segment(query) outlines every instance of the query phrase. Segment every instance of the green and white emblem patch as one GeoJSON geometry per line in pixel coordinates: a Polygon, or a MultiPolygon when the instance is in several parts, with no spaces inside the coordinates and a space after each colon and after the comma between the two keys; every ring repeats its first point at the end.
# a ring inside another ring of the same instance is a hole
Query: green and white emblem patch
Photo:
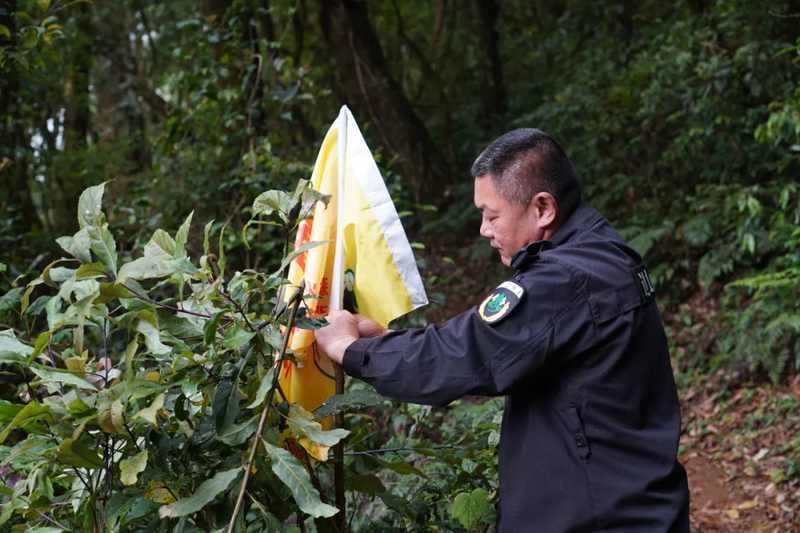
{"type": "Polygon", "coordinates": [[[510,281],[506,281],[493,290],[482,303],[478,309],[479,316],[486,322],[490,324],[495,324],[510,314],[520,301],[525,291],[523,287],[516,283],[510,281]]]}

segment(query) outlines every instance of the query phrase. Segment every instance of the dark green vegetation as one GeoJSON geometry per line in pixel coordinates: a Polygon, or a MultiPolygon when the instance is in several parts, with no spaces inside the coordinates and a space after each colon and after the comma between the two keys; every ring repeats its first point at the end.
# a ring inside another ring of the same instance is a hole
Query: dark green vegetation
{"type": "MultiPolygon", "coordinates": [[[[471,207],[470,163],[484,145],[511,127],[536,126],[559,138],[583,177],[589,199],[647,259],[671,330],[683,393],[714,383],[714,396],[732,410],[762,393],[740,392],[743,379],[765,386],[792,383],[800,360],[800,186],[796,182],[800,146],[797,27],[800,2],[727,0],[558,2],[549,0],[394,1],[294,0],[117,1],[0,0],[0,343],[3,505],[0,530],[218,531],[231,520],[257,424],[269,385],[267,369],[280,350],[279,331],[291,313],[270,303],[280,286],[287,231],[299,215],[280,217],[256,197],[270,189],[290,191],[282,210],[289,212],[298,181],[309,176],[321,138],[343,102],[357,117],[414,239],[426,243],[423,274],[451,307],[437,308],[445,317],[500,278],[484,274],[488,253],[477,237],[478,213],[471,207]],[[76,212],[82,191],[107,181],[102,208],[92,188],[82,210],[76,212]],[[205,303],[192,315],[173,310],[192,298],[205,303]],[[721,382],[705,378],[720,369],[737,377],[721,382]],[[127,265],[128,289],[112,283],[127,265]],[[246,225],[252,216],[273,224],[246,225]]],[[[358,530],[458,531],[490,528],[495,491],[496,401],[441,410],[389,404],[349,406],[347,452],[401,448],[398,452],[347,456],[349,521],[358,530]]],[[[270,445],[257,454],[240,515],[241,530],[302,529],[292,517],[330,512],[310,491],[307,465],[287,459],[275,445],[283,428],[324,446],[342,437],[317,430],[306,414],[288,410],[276,393],[263,436],[270,445]]],[[[776,444],[751,455],[777,456],[773,490],[789,492],[799,483],[798,426],[793,422],[776,444]]],[[[754,407],[755,426],[739,423],[744,437],[779,420],[797,420],[794,402],[775,399],[775,412],[754,407]]],[[[723,434],[724,412],[692,420],[691,439],[723,434]]],[[[333,500],[331,460],[312,469],[326,498],[333,500]]],[[[336,524],[324,519],[302,526],[331,532],[336,524]]]]}

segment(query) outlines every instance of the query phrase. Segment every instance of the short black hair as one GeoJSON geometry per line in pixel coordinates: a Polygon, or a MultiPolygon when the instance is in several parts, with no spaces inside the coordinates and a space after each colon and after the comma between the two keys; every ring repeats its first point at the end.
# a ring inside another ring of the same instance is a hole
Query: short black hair
{"type": "Polygon", "coordinates": [[[581,179],[564,151],[557,141],[543,131],[533,128],[523,128],[508,132],[494,141],[478,156],[471,169],[472,177],[479,178],[489,175],[496,193],[515,204],[528,203],[537,192],[547,192],[553,196],[564,219],[568,218],[580,204],[582,195],[581,179]]]}

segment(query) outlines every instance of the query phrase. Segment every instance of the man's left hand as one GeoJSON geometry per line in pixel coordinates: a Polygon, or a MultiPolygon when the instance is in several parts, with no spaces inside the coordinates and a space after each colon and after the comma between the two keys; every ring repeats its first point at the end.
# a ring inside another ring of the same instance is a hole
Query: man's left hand
{"type": "Polygon", "coordinates": [[[357,322],[354,316],[348,311],[333,310],[326,318],[329,324],[315,332],[316,339],[321,350],[332,360],[341,364],[346,350],[354,341],[359,339],[359,332],[357,322]]]}

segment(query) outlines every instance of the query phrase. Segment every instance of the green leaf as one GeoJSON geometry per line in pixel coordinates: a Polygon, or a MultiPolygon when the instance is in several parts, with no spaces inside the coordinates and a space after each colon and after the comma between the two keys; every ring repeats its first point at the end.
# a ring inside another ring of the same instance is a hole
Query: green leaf
{"type": "Polygon", "coordinates": [[[161,229],[157,229],[152,236],[150,242],[158,246],[165,254],[171,258],[174,257],[176,250],[176,245],[175,241],[168,233],[161,229]]]}
{"type": "Polygon", "coordinates": [[[249,409],[254,409],[258,407],[265,399],[267,394],[272,387],[272,383],[274,378],[274,368],[270,368],[269,370],[262,380],[257,391],[256,396],[252,403],[246,407],[249,409]]]}
{"type": "Polygon", "coordinates": [[[133,363],[134,357],[138,348],[138,340],[140,335],[137,331],[132,341],[127,345],[125,353],[126,369],[126,379],[129,381],[133,381],[134,377],[134,370],[133,363]]]}
{"type": "Polygon", "coordinates": [[[117,279],[118,283],[123,283],[129,279],[142,280],[163,278],[171,275],[176,269],[176,264],[172,259],[166,260],[161,258],[149,257],[143,257],[123,265],[120,269],[117,279]]]}
{"type": "Polygon", "coordinates": [[[81,229],[86,229],[89,235],[91,249],[114,276],[117,272],[117,258],[116,245],[110,232],[104,215],[102,211],[102,200],[105,183],[87,188],[80,196],[78,210],[78,218],[81,229]]]}
{"type": "Polygon", "coordinates": [[[73,305],[77,313],[81,315],[89,315],[93,302],[100,294],[100,285],[96,280],[91,279],[73,282],[73,290],[76,300],[73,305]]]}
{"type": "Polygon", "coordinates": [[[204,228],[204,255],[209,255],[210,244],[209,239],[209,235],[214,219],[208,222],[204,228]]]}
{"type": "Polygon", "coordinates": [[[104,267],[102,263],[98,262],[94,263],[86,263],[81,265],[77,270],[75,275],[78,279],[82,278],[86,278],[102,276],[104,275],[104,267]]]}
{"type": "Polygon", "coordinates": [[[4,351],[22,357],[23,361],[27,359],[34,351],[34,348],[24,344],[17,339],[12,330],[9,329],[0,331],[0,358],[2,358],[4,351]]]}
{"type": "Polygon", "coordinates": [[[42,10],[46,12],[49,8],[51,3],[51,0],[37,0],[38,5],[42,10]]]}
{"type": "Polygon", "coordinates": [[[0,35],[4,35],[9,39],[13,38],[12,37],[9,29],[7,26],[0,24],[0,35]]]}
{"type": "Polygon", "coordinates": [[[230,424],[225,426],[218,432],[217,437],[220,441],[230,446],[238,446],[245,442],[248,438],[254,434],[257,428],[260,416],[256,416],[248,420],[238,424],[230,424]]]}
{"type": "Polygon", "coordinates": [[[13,404],[9,402],[4,400],[0,400],[0,424],[4,424],[10,422],[24,407],[24,405],[17,404],[13,404]]]}
{"type": "Polygon", "coordinates": [[[264,520],[264,524],[267,528],[261,532],[263,533],[285,533],[282,522],[264,508],[256,499],[251,497],[251,500],[256,507],[260,512],[264,520]]]}
{"type": "Polygon", "coordinates": [[[8,464],[21,458],[39,458],[47,452],[55,447],[52,437],[47,437],[35,435],[31,435],[26,439],[17,444],[6,456],[0,464],[0,468],[4,468],[8,464]]]}
{"type": "Polygon", "coordinates": [[[324,404],[315,411],[315,417],[319,419],[335,415],[339,412],[357,408],[361,408],[376,405],[382,402],[385,398],[370,390],[362,389],[348,393],[331,397],[326,400],[324,404]]]}
{"type": "Polygon", "coordinates": [[[324,241],[311,241],[304,244],[286,256],[283,261],[280,267],[276,272],[276,276],[277,275],[283,272],[287,265],[288,265],[296,258],[303,253],[314,248],[330,243],[333,240],[326,240],[324,241]]]}
{"type": "Polygon", "coordinates": [[[15,308],[20,301],[23,293],[22,289],[18,288],[13,288],[5,294],[0,298],[0,316],[2,316],[9,311],[15,308]]]}
{"type": "Polygon", "coordinates": [[[91,239],[87,229],[81,229],[73,237],[65,236],[55,240],[63,250],[77,259],[82,263],[91,263],[91,239]]]}
{"type": "Polygon", "coordinates": [[[108,400],[100,401],[97,409],[98,413],[98,424],[106,433],[116,434],[123,427],[124,421],[124,405],[119,399],[112,402],[108,400]]]}
{"type": "Polygon", "coordinates": [[[216,337],[217,329],[221,318],[227,311],[221,311],[214,314],[211,319],[207,320],[203,327],[204,335],[204,340],[205,344],[210,345],[215,341],[216,337]]]}
{"type": "Polygon", "coordinates": [[[36,357],[42,353],[44,349],[48,344],[52,336],[52,331],[45,331],[38,335],[35,345],[33,353],[29,357],[26,363],[26,366],[30,366],[36,358],[36,357]]]}
{"type": "Polygon", "coordinates": [[[315,206],[320,202],[327,206],[332,196],[319,192],[312,187],[309,180],[300,179],[292,196],[292,202],[302,202],[299,215],[299,218],[309,218],[313,215],[315,206]]]}
{"type": "Polygon", "coordinates": [[[17,353],[9,351],[0,351],[0,364],[13,364],[26,365],[28,358],[17,353]]]}
{"type": "Polygon", "coordinates": [[[61,460],[77,468],[98,469],[102,469],[106,466],[102,458],[80,441],[72,439],[65,439],[57,448],[56,456],[61,460]]]}
{"type": "Polygon", "coordinates": [[[218,262],[219,274],[221,278],[224,277],[224,272],[227,265],[227,257],[226,259],[224,244],[225,246],[224,234],[227,227],[227,221],[221,229],[220,233],[219,242],[219,258],[218,262]]]}
{"type": "Polygon", "coordinates": [[[367,474],[369,475],[354,475],[347,479],[348,489],[368,494],[373,494],[385,492],[387,491],[381,480],[375,475],[367,474]]]}
{"type": "Polygon", "coordinates": [[[263,442],[270,457],[273,471],[291,491],[298,506],[302,511],[314,517],[330,517],[337,513],[338,509],[322,502],[316,489],[311,484],[307,470],[290,452],[272,445],[267,442],[263,442]]]}
{"type": "Polygon", "coordinates": [[[104,192],[104,187],[106,182],[98,185],[89,187],[83,191],[79,199],[78,208],[78,219],[80,228],[82,229],[91,225],[98,219],[103,218],[104,220],[104,215],[102,211],[102,200],[104,192]]]}
{"type": "Polygon", "coordinates": [[[489,504],[488,500],[489,494],[485,489],[477,488],[470,494],[463,493],[458,495],[453,502],[453,516],[458,519],[467,530],[472,530],[480,521],[485,511],[489,509],[489,504]]]}
{"type": "Polygon", "coordinates": [[[374,455],[373,454],[372,458],[381,465],[397,473],[404,475],[412,474],[427,478],[426,474],[410,464],[402,461],[392,462],[384,460],[374,455]]]}
{"type": "Polygon", "coordinates": [[[234,469],[217,473],[214,477],[203,482],[198,488],[192,496],[180,500],[160,508],[159,513],[160,518],[174,518],[192,514],[200,510],[213,500],[216,496],[226,490],[242,471],[242,466],[234,469]]]}
{"type": "Polygon", "coordinates": [[[159,331],[153,324],[146,320],[140,319],[137,324],[136,329],[143,334],[147,348],[151,352],[158,355],[162,355],[170,353],[171,349],[162,343],[160,339],[159,331]]]}
{"type": "Polygon", "coordinates": [[[156,395],[156,397],[150,405],[150,406],[139,411],[133,418],[141,418],[153,425],[157,425],[156,418],[158,411],[163,408],[165,396],[163,393],[156,395]]]}
{"type": "Polygon", "coordinates": [[[288,425],[293,434],[300,436],[304,435],[309,439],[324,446],[333,446],[348,435],[350,431],[343,429],[337,429],[326,431],[322,430],[322,425],[313,419],[313,415],[305,410],[297,404],[291,404],[289,411],[288,425]]]}
{"type": "Polygon", "coordinates": [[[83,389],[94,391],[98,390],[87,381],[70,371],[48,367],[34,363],[29,367],[40,379],[43,383],[62,383],[76,386],[83,389]]]}
{"type": "Polygon", "coordinates": [[[33,291],[37,286],[43,282],[41,278],[38,278],[29,283],[21,299],[21,312],[24,313],[26,312],[29,306],[30,297],[33,291]]]}
{"type": "Polygon", "coordinates": [[[255,200],[253,204],[253,216],[265,215],[269,215],[276,211],[283,220],[287,221],[287,216],[294,203],[293,198],[283,191],[276,190],[272,190],[260,194],[255,200]]]}
{"type": "Polygon", "coordinates": [[[108,303],[116,299],[127,298],[133,298],[133,294],[121,285],[111,282],[106,283],[100,283],[99,289],[100,293],[100,297],[96,298],[94,302],[95,304],[104,303],[108,303]]]}
{"type": "Polygon", "coordinates": [[[11,431],[16,428],[25,426],[35,421],[49,416],[52,420],[52,409],[48,406],[43,406],[31,401],[26,405],[13,419],[4,429],[0,436],[0,444],[2,444],[8,436],[11,431]]]}
{"type": "Polygon", "coordinates": [[[145,450],[128,459],[124,459],[119,463],[121,475],[120,480],[126,485],[135,485],[138,480],[138,474],[144,471],[147,465],[148,455],[148,451],[145,450]]]}
{"type": "Polygon", "coordinates": [[[227,329],[223,341],[223,346],[229,349],[234,349],[238,348],[251,340],[256,334],[255,332],[247,331],[242,328],[237,324],[234,326],[227,329]]]}
{"type": "Polygon", "coordinates": [[[215,419],[215,425],[218,432],[224,427],[233,423],[238,413],[239,401],[237,391],[236,378],[226,378],[221,381],[216,390],[212,402],[212,407],[215,419]]]}
{"type": "Polygon", "coordinates": [[[178,231],[175,238],[175,249],[174,258],[177,259],[186,258],[187,254],[185,248],[186,243],[188,239],[188,236],[194,211],[192,211],[181,226],[178,231]]]}
{"type": "MultiPolygon", "coordinates": [[[[120,283],[128,279],[134,279],[139,280],[160,278],[169,276],[182,267],[184,262],[173,257],[176,252],[176,243],[164,230],[157,230],[145,247],[144,256],[122,266],[117,278],[120,283]]],[[[195,269],[190,263],[190,269],[195,269]]]]}

